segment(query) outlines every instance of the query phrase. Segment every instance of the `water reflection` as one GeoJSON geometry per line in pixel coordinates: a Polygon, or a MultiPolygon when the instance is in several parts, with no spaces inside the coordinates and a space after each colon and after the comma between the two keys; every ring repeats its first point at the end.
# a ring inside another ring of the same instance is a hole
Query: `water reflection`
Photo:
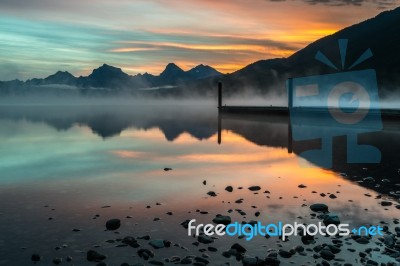
{"type": "Polygon", "coordinates": [[[286,115],[252,115],[221,113],[219,117],[219,128],[226,129],[241,135],[251,142],[261,145],[286,148],[289,154],[293,152],[315,166],[325,168],[328,159],[332,161],[328,163],[331,169],[349,179],[358,181],[361,185],[370,187],[382,193],[394,192],[393,185],[400,183],[400,167],[396,162],[396,157],[400,152],[400,124],[398,119],[393,117],[386,117],[383,122],[383,129],[379,131],[369,130],[366,125],[339,127],[328,123],[323,115],[313,113],[303,114],[306,118],[299,123],[291,123],[286,115]],[[360,181],[360,177],[365,175],[367,169],[370,175],[377,176],[381,179],[386,179],[384,184],[373,184],[360,181]],[[301,137],[294,140],[292,132],[297,132],[301,137]],[[374,162],[365,163],[373,157],[374,162]],[[315,153],[310,155],[310,151],[315,153]],[[354,152],[358,149],[359,153],[354,152]],[[376,158],[378,153],[379,160],[376,158]]]}
{"type": "MultiPolygon", "coordinates": [[[[258,220],[272,222],[281,221],[313,223],[318,219],[310,214],[309,205],[316,202],[327,203],[331,211],[337,212],[343,221],[353,225],[376,224],[383,220],[393,227],[392,221],[399,216],[395,205],[385,208],[380,207],[380,194],[395,191],[398,176],[396,154],[399,149],[399,131],[397,122],[385,121],[383,131],[360,136],[360,143],[370,143],[382,151],[382,165],[352,165],[345,163],[346,140],[342,137],[335,138],[333,171],[317,167],[306,168],[300,166],[298,153],[316,143],[292,142],[293,153],[290,153],[290,127],[285,116],[257,116],[223,115],[218,117],[214,106],[193,106],[165,108],[130,106],[50,107],[1,107],[0,114],[0,192],[0,232],[0,265],[26,265],[34,251],[41,253],[49,264],[53,257],[71,255],[77,260],[77,265],[85,265],[85,253],[79,253],[99,244],[98,250],[109,255],[108,264],[119,265],[123,262],[138,262],[142,260],[131,256],[137,251],[115,248],[118,243],[104,242],[128,235],[141,236],[148,234],[153,238],[165,238],[183,246],[186,250],[176,247],[156,251],[157,260],[177,254],[182,257],[189,255],[201,256],[200,248],[192,245],[194,241],[179,224],[186,219],[194,219],[208,224],[216,214],[229,214],[234,221],[258,220]],[[103,231],[105,220],[116,217],[121,218],[123,224],[118,235],[103,231]],[[263,189],[256,195],[245,188],[257,184],[263,189]],[[377,182],[357,182],[368,176],[373,176],[377,182]],[[235,190],[232,194],[223,189],[230,184],[235,190]],[[217,197],[207,197],[209,190],[217,192],[217,197]],[[63,244],[67,244],[69,248],[54,250],[63,244]],[[164,172],[163,167],[172,167],[174,171],[164,172]],[[72,228],[79,228],[82,232],[72,233],[72,228]],[[236,209],[244,210],[247,214],[243,216],[236,209]],[[298,184],[305,184],[307,188],[299,189],[298,184]],[[243,203],[234,203],[243,197],[243,203]],[[256,211],[262,214],[258,217],[254,216],[256,211]],[[198,210],[209,212],[202,215],[198,210]],[[337,198],[328,198],[333,193],[337,198]],[[101,217],[93,219],[97,213],[101,217]],[[167,215],[170,210],[174,215],[167,215]],[[107,205],[111,208],[100,208],[107,205]],[[390,181],[381,182],[385,178],[390,181]]],[[[209,256],[214,265],[228,260],[220,254],[238,240],[249,249],[249,255],[264,257],[267,248],[290,248],[300,243],[300,239],[294,237],[287,244],[275,239],[258,238],[249,243],[233,238],[223,238],[213,244],[220,251],[209,256]]],[[[296,262],[315,264],[309,257],[295,256],[296,262]]],[[[344,248],[338,257],[347,260],[354,257],[344,248]]],[[[390,258],[384,257],[379,260],[386,263],[390,258]]],[[[326,240],[322,237],[317,240],[322,243],[326,240]]],[[[150,247],[144,240],[143,247],[150,247]]]]}
{"type": "MultiPolygon", "coordinates": [[[[238,134],[247,140],[260,146],[285,148],[289,153],[293,152],[300,157],[303,157],[316,166],[323,167],[327,156],[303,156],[312,150],[319,152],[323,144],[318,137],[328,135],[331,149],[326,149],[326,155],[332,154],[332,169],[336,172],[346,174],[349,179],[358,180],[366,168],[371,175],[390,180],[386,185],[373,187],[382,193],[390,193],[390,184],[399,183],[399,168],[396,157],[400,152],[400,125],[397,119],[385,118],[382,131],[362,133],[367,129],[358,127],[350,127],[338,129],[343,134],[336,134],[337,128],[325,122],[324,116],[311,114],[307,116],[298,123],[289,123],[289,118],[285,115],[256,115],[217,113],[213,105],[167,106],[113,106],[68,106],[0,106],[0,118],[15,121],[23,120],[46,123],[60,131],[65,131],[73,128],[77,125],[85,126],[93,132],[105,139],[121,135],[123,131],[129,128],[148,130],[158,128],[168,141],[176,141],[179,136],[186,133],[199,140],[207,140],[217,133],[217,142],[221,144],[226,141],[222,137],[222,132],[226,130],[238,134]],[[381,152],[381,162],[373,164],[357,163],[347,163],[356,157],[348,153],[355,148],[349,146],[348,131],[358,136],[357,142],[359,147],[374,146],[381,152]],[[293,131],[306,137],[310,140],[293,140],[293,131]]],[[[1,134],[5,134],[13,129],[9,124],[3,127],[1,134]]],[[[370,186],[372,185],[363,183],[362,185],[370,186]]]]}

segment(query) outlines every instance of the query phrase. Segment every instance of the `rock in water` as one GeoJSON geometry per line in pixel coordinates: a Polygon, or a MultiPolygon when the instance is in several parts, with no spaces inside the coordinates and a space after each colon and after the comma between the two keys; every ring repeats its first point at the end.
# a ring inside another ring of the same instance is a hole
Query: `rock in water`
{"type": "Polygon", "coordinates": [[[282,250],[278,250],[280,251],[278,252],[280,256],[284,258],[288,258],[292,257],[293,254],[291,252],[284,250],[280,249],[282,250]]]}
{"type": "Polygon", "coordinates": [[[335,258],[335,256],[330,250],[324,249],[323,250],[322,249],[320,253],[319,253],[322,258],[327,260],[331,260],[335,258]]]}
{"type": "Polygon", "coordinates": [[[137,251],[137,255],[138,253],[139,257],[145,259],[143,260],[148,260],[149,258],[153,258],[154,256],[154,252],[150,251],[152,250],[144,249],[140,249],[137,251]]]}
{"type": "Polygon", "coordinates": [[[325,225],[328,225],[333,224],[338,225],[340,224],[340,220],[337,214],[333,213],[328,213],[330,214],[325,215],[323,221],[325,225]]]}
{"type": "Polygon", "coordinates": [[[242,261],[243,265],[250,266],[255,265],[259,265],[258,263],[259,261],[257,257],[247,256],[247,255],[243,257],[242,261]]]}
{"type": "Polygon", "coordinates": [[[217,195],[214,191],[211,191],[207,192],[207,196],[208,195],[212,197],[216,197],[217,195]]]}
{"type": "Polygon", "coordinates": [[[62,258],[54,258],[53,261],[53,263],[57,265],[62,263],[62,258]]]}
{"type": "Polygon", "coordinates": [[[217,215],[213,220],[214,223],[216,224],[220,224],[227,225],[231,223],[231,217],[229,216],[217,215]]]}
{"type": "Polygon", "coordinates": [[[211,237],[204,235],[199,235],[197,241],[198,239],[198,242],[205,244],[209,244],[214,242],[214,241],[211,237]]]}
{"type": "Polygon", "coordinates": [[[106,222],[106,229],[109,230],[115,230],[119,228],[121,224],[121,221],[118,219],[111,219],[106,222]]]}
{"type": "Polygon", "coordinates": [[[170,171],[174,169],[167,167],[163,169],[165,170],[163,171],[170,171]]]}
{"type": "Polygon", "coordinates": [[[320,203],[315,203],[317,204],[312,204],[310,207],[311,210],[315,212],[323,212],[328,211],[328,206],[324,204],[320,203]]]}
{"type": "Polygon", "coordinates": [[[188,229],[188,225],[190,221],[188,218],[187,220],[186,220],[179,225],[181,225],[186,229],[188,229]]]}
{"type": "Polygon", "coordinates": [[[246,248],[245,248],[241,245],[237,243],[235,243],[231,246],[231,250],[235,250],[238,252],[236,253],[243,254],[247,252],[246,248]]]}
{"type": "Polygon", "coordinates": [[[89,261],[93,261],[98,262],[103,260],[106,259],[106,256],[99,253],[93,250],[89,250],[87,253],[87,260],[89,261]]]}
{"type": "Polygon", "coordinates": [[[369,242],[369,240],[365,237],[360,237],[355,240],[355,241],[360,244],[368,244],[369,242]]]}
{"type": "Polygon", "coordinates": [[[381,204],[381,206],[391,206],[392,204],[392,202],[388,201],[382,201],[381,204]]]}
{"type": "Polygon", "coordinates": [[[393,248],[396,242],[396,238],[392,235],[384,235],[384,242],[385,246],[390,247],[388,248],[393,248]]]}
{"type": "Polygon", "coordinates": [[[155,240],[151,240],[149,243],[149,245],[156,249],[164,248],[165,247],[164,242],[163,240],[159,239],[153,239],[155,240]]]}
{"type": "Polygon", "coordinates": [[[261,189],[261,187],[259,186],[252,186],[248,188],[250,191],[257,191],[261,189]]]}
{"type": "Polygon", "coordinates": [[[231,192],[233,191],[233,187],[231,186],[227,186],[225,189],[226,191],[231,192]]]}
{"type": "Polygon", "coordinates": [[[41,260],[41,256],[38,254],[32,254],[31,259],[33,262],[37,262],[41,260]]]}

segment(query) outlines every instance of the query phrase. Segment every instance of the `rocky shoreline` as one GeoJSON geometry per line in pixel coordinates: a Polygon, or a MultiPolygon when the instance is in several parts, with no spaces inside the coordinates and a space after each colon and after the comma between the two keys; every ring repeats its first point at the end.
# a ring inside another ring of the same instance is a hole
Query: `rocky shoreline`
{"type": "MultiPolygon", "coordinates": [[[[383,231],[383,236],[357,235],[353,233],[345,237],[337,235],[322,237],[316,237],[298,231],[299,236],[294,236],[284,241],[279,237],[275,237],[276,243],[265,245],[265,255],[261,257],[252,254],[253,244],[249,241],[245,241],[243,235],[238,237],[235,243],[227,245],[222,244],[227,236],[218,238],[207,236],[203,232],[195,238],[190,247],[179,244],[179,239],[161,239],[156,234],[134,235],[122,236],[118,230],[124,225],[120,218],[107,219],[104,228],[98,228],[99,231],[113,231],[117,237],[105,241],[106,245],[120,249],[131,254],[131,260],[118,264],[122,266],[157,265],[167,265],[184,264],[201,266],[206,265],[302,265],[344,265],[391,266],[400,265],[400,232],[399,219],[395,218],[391,221],[381,221],[380,225],[383,231]],[[297,238],[302,241],[298,244],[291,244],[293,238],[297,238]],[[215,263],[215,257],[219,261],[226,259],[226,263],[215,263]],[[161,257],[158,253],[161,250],[166,250],[161,257]]],[[[75,251],[79,255],[73,254],[63,257],[55,257],[51,259],[53,265],[116,265],[112,263],[108,264],[112,257],[99,248],[105,245],[103,242],[85,251],[75,251]]],[[[244,219],[241,224],[255,224],[262,211],[254,204],[250,209],[230,208],[223,214],[217,214],[213,217],[208,216],[210,223],[227,225],[233,222],[232,213],[237,213],[244,219]],[[246,220],[253,216],[254,220],[246,220]]],[[[340,224],[340,214],[330,212],[327,204],[316,202],[309,205],[303,202],[299,208],[310,208],[308,217],[297,216],[300,220],[319,221],[326,225],[333,224],[340,224]]],[[[239,190],[246,190],[250,193],[268,198],[271,196],[271,192],[257,185],[246,188],[228,185],[219,192],[214,188],[206,193],[206,197],[214,198],[219,197],[223,198],[222,193],[228,193],[232,194],[239,190]]],[[[382,208],[393,208],[400,209],[399,203],[393,198],[383,198],[379,194],[376,199],[382,208]]],[[[49,258],[45,258],[38,253],[32,253],[31,260],[35,265],[48,265],[49,258]]],[[[189,219],[180,223],[182,229],[187,231],[189,219]]],[[[237,208],[246,199],[240,198],[233,202],[237,208]]],[[[203,215],[209,215],[208,211],[197,209],[196,212],[203,215]]],[[[308,185],[300,184],[297,189],[306,189],[308,185]]],[[[73,228],[71,233],[80,233],[81,229],[73,228]]],[[[166,211],[164,215],[175,216],[174,212],[166,211]]],[[[162,219],[154,216],[153,222],[157,223],[162,219]]],[[[328,197],[332,200],[336,198],[335,194],[331,193],[328,197]]],[[[100,215],[96,214],[92,219],[99,219],[100,215]]],[[[134,219],[134,217],[126,215],[125,219],[134,219]]],[[[203,186],[209,186],[207,181],[203,181],[203,186]]],[[[272,239],[272,237],[266,234],[265,239],[272,239]]],[[[152,205],[147,205],[143,208],[150,209],[152,205]]],[[[161,203],[155,203],[156,206],[163,207],[161,203]]],[[[321,193],[321,198],[325,198],[326,194],[321,193]]],[[[102,208],[112,208],[112,206],[102,206],[102,208]]],[[[57,249],[69,248],[66,246],[62,246],[57,249]]],[[[232,204],[223,200],[223,203],[232,204]]],[[[310,191],[315,194],[319,192],[310,191]]]]}

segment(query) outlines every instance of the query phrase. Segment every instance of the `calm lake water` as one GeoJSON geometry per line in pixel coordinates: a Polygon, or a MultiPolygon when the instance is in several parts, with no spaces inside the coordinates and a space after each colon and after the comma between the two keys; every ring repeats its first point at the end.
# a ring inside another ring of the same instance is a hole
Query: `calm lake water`
{"type": "MultiPolygon", "coordinates": [[[[331,212],[337,213],[342,223],[348,223],[352,226],[369,225],[387,225],[392,233],[398,224],[400,188],[399,156],[400,152],[400,127],[398,121],[384,120],[382,131],[360,135],[359,142],[376,146],[382,153],[382,164],[346,164],[346,137],[334,138],[333,163],[332,169],[325,169],[300,157],[300,152],[315,144],[292,141],[287,117],[271,116],[218,115],[215,105],[190,104],[180,103],[175,105],[89,106],[1,106],[0,112],[0,265],[31,265],[31,254],[37,253],[43,258],[37,265],[51,265],[54,258],[63,258],[62,265],[96,265],[86,260],[86,253],[90,248],[106,255],[108,265],[147,263],[137,255],[137,249],[130,247],[117,247],[125,236],[139,237],[148,235],[153,239],[172,240],[173,246],[156,250],[154,259],[160,261],[175,255],[182,257],[205,255],[212,265],[220,265],[228,261],[231,265],[239,264],[234,257],[226,258],[221,254],[230,248],[233,243],[238,243],[245,247],[249,256],[265,258],[269,249],[290,249],[298,244],[310,249],[319,244],[331,243],[332,238],[317,236],[314,244],[303,245],[300,237],[292,236],[285,243],[277,237],[265,238],[259,236],[250,241],[226,236],[220,237],[211,244],[192,245],[197,239],[188,236],[187,230],[179,224],[188,219],[196,219],[198,223],[210,223],[217,214],[229,215],[235,221],[287,222],[315,223],[319,221],[308,207],[315,203],[326,203],[331,212]],[[121,219],[121,227],[116,231],[105,231],[105,222],[113,218],[121,219]],[[261,186],[258,194],[247,189],[251,186],[261,186]],[[393,202],[391,206],[380,206],[383,200],[393,202]],[[233,186],[233,192],[224,191],[226,186],[233,186]],[[218,196],[210,197],[208,191],[214,191],[218,196]],[[207,250],[208,246],[216,247],[216,252],[207,250]],[[65,262],[67,256],[72,256],[72,262],[65,262]],[[245,211],[245,215],[239,214],[238,209],[245,211]],[[163,171],[168,166],[173,171],[163,171]]],[[[357,265],[361,264],[358,253],[369,247],[378,248],[366,256],[378,262],[396,262],[395,258],[381,253],[386,249],[375,236],[368,245],[361,245],[350,239],[341,238],[343,245],[335,258],[357,265]]],[[[282,265],[314,265],[323,259],[313,259],[313,250],[306,250],[307,256],[296,254],[287,259],[278,257],[282,265]]],[[[139,239],[141,247],[153,250],[146,239],[139,239]]]]}

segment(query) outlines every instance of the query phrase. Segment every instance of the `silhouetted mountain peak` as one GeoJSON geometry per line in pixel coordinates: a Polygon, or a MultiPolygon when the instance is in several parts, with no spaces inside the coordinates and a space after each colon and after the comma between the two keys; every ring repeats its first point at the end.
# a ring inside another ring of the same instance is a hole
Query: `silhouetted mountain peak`
{"type": "Polygon", "coordinates": [[[125,77],[129,76],[120,69],[122,68],[118,68],[107,64],[104,64],[98,68],[93,70],[91,75],[88,76],[91,77],[92,77],[100,75],[110,75],[113,77],[125,77]]]}
{"type": "Polygon", "coordinates": [[[76,81],[76,78],[70,73],[66,71],[57,71],[56,73],[49,76],[44,79],[33,79],[28,82],[32,83],[34,85],[39,85],[54,84],[58,84],[75,85],[76,81]]]}
{"type": "Polygon", "coordinates": [[[108,88],[114,89],[128,86],[128,83],[130,79],[130,76],[122,71],[121,68],[114,67],[107,64],[103,64],[103,65],[93,70],[91,74],[87,77],[81,78],[81,84],[85,87],[89,86],[93,87],[108,88]]]}
{"type": "Polygon", "coordinates": [[[187,79],[187,76],[185,72],[175,64],[173,63],[169,63],[166,67],[164,71],[159,75],[158,80],[156,85],[163,85],[174,84],[178,81],[187,79]]]}
{"type": "Polygon", "coordinates": [[[57,71],[56,73],[47,77],[46,80],[59,79],[57,80],[62,79],[75,79],[75,78],[72,74],[67,71],[57,71]]]}
{"type": "Polygon", "coordinates": [[[198,79],[216,76],[218,76],[222,74],[213,68],[207,65],[205,65],[201,64],[193,68],[186,72],[186,73],[190,75],[191,78],[198,79]]]}
{"type": "Polygon", "coordinates": [[[166,67],[164,71],[159,75],[161,76],[163,76],[178,75],[186,73],[179,67],[175,64],[173,63],[169,63],[166,67]]]}

